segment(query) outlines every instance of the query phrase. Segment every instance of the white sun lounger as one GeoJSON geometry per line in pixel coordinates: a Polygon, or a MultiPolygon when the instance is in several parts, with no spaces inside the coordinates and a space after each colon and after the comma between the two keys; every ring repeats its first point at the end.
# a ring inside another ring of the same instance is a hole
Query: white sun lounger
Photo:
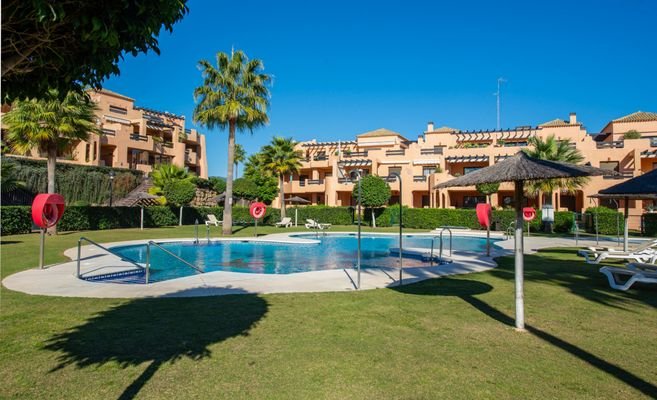
{"type": "Polygon", "coordinates": [[[312,219],[306,219],[306,222],[305,227],[308,229],[314,229],[325,230],[330,228],[332,224],[320,223],[319,223],[312,219]]]}
{"type": "Polygon", "coordinates": [[[653,272],[637,269],[631,269],[611,267],[604,266],[598,270],[607,277],[610,287],[617,290],[626,291],[636,282],[647,283],[657,283],[657,271],[653,272]],[[620,277],[628,277],[628,279],[624,281],[620,277]]]}
{"type": "Polygon", "coordinates": [[[222,222],[218,220],[214,214],[208,214],[207,217],[209,219],[205,221],[206,226],[212,225],[219,226],[223,223],[222,222]]]}
{"type": "Polygon", "coordinates": [[[285,217],[279,222],[274,225],[277,227],[285,227],[285,228],[293,226],[292,225],[292,223],[291,218],[287,217],[285,217]]]}
{"type": "Polygon", "coordinates": [[[657,250],[654,248],[657,247],[657,240],[652,240],[646,243],[645,243],[633,250],[627,252],[616,250],[611,250],[611,249],[602,251],[580,250],[577,255],[583,256],[588,264],[598,264],[604,260],[625,260],[634,261],[638,263],[643,263],[649,261],[655,257],[657,257],[657,250]]]}

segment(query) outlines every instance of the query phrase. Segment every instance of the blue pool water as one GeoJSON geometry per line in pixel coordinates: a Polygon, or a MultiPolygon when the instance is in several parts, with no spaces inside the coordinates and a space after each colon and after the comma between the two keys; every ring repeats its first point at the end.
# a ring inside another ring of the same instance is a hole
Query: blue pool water
{"type": "MultiPolygon", "coordinates": [[[[185,242],[161,243],[163,247],[206,272],[217,271],[225,271],[249,273],[284,274],[321,270],[351,268],[356,264],[357,241],[355,234],[331,234],[320,238],[321,243],[306,244],[236,241],[219,241],[196,244],[185,242]]],[[[398,247],[398,236],[390,235],[363,235],[361,244],[362,248],[362,267],[398,267],[398,256],[390,254],[389,249],[398,247]]],[[[194,270],[156,247],[151,247],[151,281],[161,281],[197,274],[194,270]]],[[[485,252],[485,239],[470,237],[453,237],[453,250],[485,252]]],[[[121,255],[141,263],[146,261],[146,245],[117,246],[112,249],[121,255]]],[[[431,248],[431,237],[413,235],[404,235],[403,248],[414,247],[431,248]]],[[[427,266],[429,262],[418,259],[404,257],[404,267],[427,266]]],[[[294,237],[315,239],[315,235],[301,234],[294,237]]],[[[443,241],[446,250],[449,245],[446,236],[443,241]]],[[[438,239],[435,244],[438,248],[438,239]]]]}

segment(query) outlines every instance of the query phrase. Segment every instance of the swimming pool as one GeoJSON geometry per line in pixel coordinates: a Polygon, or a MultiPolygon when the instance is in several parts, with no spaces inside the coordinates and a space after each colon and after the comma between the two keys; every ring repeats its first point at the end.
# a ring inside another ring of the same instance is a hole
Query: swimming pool
{"type": "MultiPolygon", "coordinates": [[[[190,242],[175,242],[159,243],[162,247],[206,272],[223,271],[246,273],[283,274],[334,269],[353,268],[356,264],[357,239],[355,234],[330,234],[306,243],[292,243],[240,240],[202,242],[198,244],[190,242]]],[[[390,254],[390,248],[398,247],[398,236],[364,234],[361,241],[362,251],[361,267],[398,267],[398,256],[390,254]]],[[[151,247],[150,282],[160,281],[198,274],[193,269],[156,247],[151,247]]],[[[453,239],[453,249],[457,251],[485,251],[485,239],[474,237],[455,237],[453,239]]],[[[141,263],[146,263],[146,245],[134,245],[112,247],[113,251],[125,257],[141,263]]],[[[404,235],[403,247],[431,248],[431,240],[430,236],[404,235]]],[[[430,262],[415,258],[404,257],[404,267],[428,266],[430,262]]],[[[302,239],[316,239],[315,234],[298,234],[291,237],[302,239]]],[[[448,248],[448,238],[444,237],[444,246],[448,248]]]]}

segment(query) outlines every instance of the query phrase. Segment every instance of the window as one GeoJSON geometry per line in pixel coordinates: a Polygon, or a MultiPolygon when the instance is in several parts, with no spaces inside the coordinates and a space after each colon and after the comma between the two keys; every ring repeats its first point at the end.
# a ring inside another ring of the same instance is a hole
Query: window
{"type": "Polygon", "coordinates": [[[466,208],[475,208],[477,203],[486,203],[485,196],[464,196],[464,200],[463,207],[466,208]]]}
{"type": "Polygon", "coordinates": [[[109,111],[115,113],[125,115],[127,114],[127,109],[122,107],[111,105],[109,107],[109,111]]]}
{"type": "Polygon", "coordinates": [[[94,162],[97,158],[97,147],[94,142],[93,147],[93,160],[94,162]]]}
{"type": "Polygon", "coordinates": [[[480,169],[483,167],[464,167],[463,169],[463,173],[464,175],[475,171],[480,169]]]}
{"type": "Polygon", "coordinates": [[[395,174],[397,174],[401,175],[401,167],[388,167],[388,174],[389,176],[395,174]]]}
{"type": "Polygon", "coordinates": [[[427,176],[429,176],[435,172],[436,168],[437,167],[431,166],[424,166],[423,168],[422,175],[427,176]]]}
{"type": "Polygon", "coordinates": [[[609,170],[619,172],[619,162],[617,161],[608,161],[604,162],[600,162],[600,168],[607,170],[609,170]]]}
{"type": "Polygon", "coordinates": [[[90,161],[90,145],[88,142],[85,146],[85,161],[88,162],[90,161]]]}

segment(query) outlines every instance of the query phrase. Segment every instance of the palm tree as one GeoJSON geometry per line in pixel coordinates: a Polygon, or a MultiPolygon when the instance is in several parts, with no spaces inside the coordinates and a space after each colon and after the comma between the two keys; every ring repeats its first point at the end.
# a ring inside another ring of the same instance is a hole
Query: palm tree
{"type": "Polygon", "coordinates": [[[18,153],[24,154],[35,148],[47,154],[47,172],[48,176],[47,193],[55,193],[55,178],[56,162],[58,150],[63,149],[78,141],[88,140],[90,133],[101,134],[96,122],[95,112],[97,108],[86,94],[73,91],[68,92],[64,99],[59,99],[58,90],[50,89],[43,98],[35,99],[18,100],[13,103],[10,111],[4,116],[3,121],[7,126],[8,130],[7,139],[12,150],[18,153]]]}
{"type": "Polygon", "coordinates": [[[281,218],[285,218],[284,181],[285,176],[298,172],[301,167],[302,152],[295,149],[296,142],[291,138],[274,137],[269,145],[263,146],[262,151],[263,163],[266,168],[279,177],[279,196],[281,200],[281,218]]]}
{"type": "Polygon", "coordinates": [[[238,164],[244,162],[246,158],[246,153],[242,145],[236,143],[235,146],[234,158],[235,170],[235,179],[237,179],[238,175],[238,164]]]}
{"type": "Polygon", "coordinates": [[[199,61],[203,79],[203,85],[195,89],[194,94],[197,104],[194,111],[194,121],[210,129],[217,128],[229,128],[226,189],[225,193],[227,199],[224,209],[222,229],[224,234],[232,234],[232,206],[233,184],[233,169],[235,161],[235,130],[251,130],[268,123],[267,108],[269,104],[269,94],[268,85],[271,80],[270,76],[262,73],[263,67],[262,61],[257,59],[249,60],[242,51],[235,51],[229,55],[219,51],[216,56],[216,67],[206,60],[199,61]]]}
{"type": "MultiPolygon", "coordinates": [[[[571,144],[570,140],[557,140],[554,135],[550,135],[544,140],[537,136],[530,137],[527,144],[534,148],[524,150],[526,154],[532,157],[547,160],[565,162],[575,164],[582,162],[584,158],[580,151],[571,144]]],[[[550,194],[558,190],[573,193],[584,185],[588,180],[587,176],[580,178],[554,179],[549,179],[532,182],[528,182],[525,187],[528,195],[533,197],[544,194],[550,194]]],[[[551,204],[551,196],[548,196],[546,204],[551,204]]]]}
{"type": "Polygon", "coordinates": [[[153,186],[149,190],[150,193],[154,195],[162,195],[164,187],[168,184],[179,181],[187,181],[192,182],[194,178],[194,175],[189,173],[187,169],[178,166],[174,164],[166,163],[162,163],[154,167],[151,176],[153,186]]]}

